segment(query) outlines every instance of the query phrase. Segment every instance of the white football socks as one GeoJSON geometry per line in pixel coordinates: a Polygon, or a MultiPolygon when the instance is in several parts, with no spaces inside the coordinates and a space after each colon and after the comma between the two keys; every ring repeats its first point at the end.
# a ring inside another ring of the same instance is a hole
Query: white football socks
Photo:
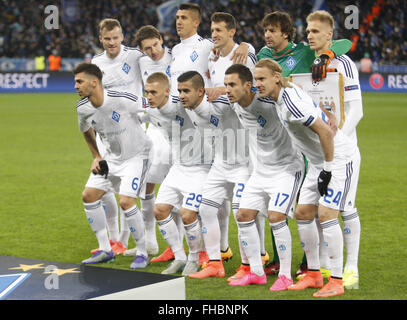
{"type": "Polygon", "coordinates": [[[219,223],[217,216],[219,208],[219,204],[215,202],[206,199],[202,199],[199,210],[202,223],[202,234],[206,249],[208,255],[210,260],[221,260],[220,245],[221,233],[219,223]]]}
{"type": "Polygon", "coordinates": [[[338,219],[333,219],[321,223],[323,234],[324,239],[327,244],[327,253],[330,258],[331,262],[331,276],[333,277],[342,278],[343,262],[343,237],[341,228],[338,219]]]}
{"type": "Polygon", "coordinates": [[[201,243],[201,231],[200,222],[197,218],[193,223],[186,225],[184,225],[186,233],[186,237],[187,243],[189,247],[188,261],[199,261],[199,255],[201,243]]]}
{"type": "Polygon", "coordinates": [[[245,252],[250,264],[251,273],[252,272],[261,277],[264,273],[264,270],[262,264],[260,249],[260,243],[259,234],[257,228],[255,224],[255,220],[247,222],[238,222],[238,230],[243,249],[245,252]]]}
{"type": "Polygon", "coordinates": [[[227,250],[229,246],[228,237],[229,227],[230,205],[230,201],[225,200],[221,206],[219,208],[218,217],[220,232],[220,250],[225,251],[227,250]]]}
{"type": "Polygon", "coordinates": [[[156,232],[155,223],[156,222],[154,214],[155,197],[155,193],[151,193],[153,194],[147,194],[144,199],[140,199],[141,210],[143,217],[145,225],[146,231],[146,240],[147,242],[152,244],[153,245],[157,244],[156,232]]]}
{"type": "Polygon", "coordinates": [[[273,233],[278,254],[280,263],[279,277],[281,275],[287,276],[286,277],[291,280],[291,272],[292,250],[292,240],[290,231],[288,226],[285,220],[280,222],[274,223],[269,223],[273,233]]]}
{"type": "Polygon", "coordinates": [[[92,230],[95,234],[99,245],[99,249],[105,251],[111,251],[111,248],[106,227],[106,218],[105,213],[100,200],[90,203],[84,203],[84,209],[89,223],[92,230]]]}
{"type": "Polygon", "coordinates": [[[146,249],[145,236],[145,227],[143,218],[136,204],[134,206],[126,210],[122,210],[125,217],[126,223],[135,242],[137,247],[137,255],[141,254],[147,256],[148,256],[146,249]]]}
{"type": "Polygon", "coordinates": [[[320,270],[319,253],[319,241],[318,230],[314,219],[310,220],[298,220],[297,218],[297,223],[299,236],[301,243],[301,245],[306,255],[307,261],[308,269],[315,270],[320,270]]]}
{"type": "Polygon", "coordinates": [[[354,270],[358,273],[358,257],[360,242],[361,226],[359,217],[356,207],[354,210],[350,211],[341,212],[342,219],[343,223],[343,234],[346,252],[346,261],[345,268],[354,270]]]}
{"type": "Polygon", "coordinates": [[[104,208],[106,216],[106,221],[107,227],[109,234],[110,239],[114,241],[118,241],[119,239],[119,221],[118,212],[119,212],[116,198],[113,192],[109,192],[104,194],[104,195],[101,199],[103,208],[104,208]]]}
{"type": "MultiPolygon", "coordinates": [[[[157,220],[158,227],[163,237],[167,243],[171,248],[174,254],[176,260],[182,260],[186,261],[187,259],[186,255],[183,249],[182,243],[181,243],[179,234],[177,226],[171,214],[165,219],[161,220],[157,220]]],[[[179,215],[177,219],[181,219],[179,215]]]]}

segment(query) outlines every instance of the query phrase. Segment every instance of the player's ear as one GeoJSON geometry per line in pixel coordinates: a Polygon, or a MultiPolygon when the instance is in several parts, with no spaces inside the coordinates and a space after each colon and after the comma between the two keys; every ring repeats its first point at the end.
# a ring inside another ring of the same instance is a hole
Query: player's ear
{"type": "Polygon", "coordinates": [[[230,37],[233,38],[236,32],[236,29],[230,29],[229,32],[230,37]]]}

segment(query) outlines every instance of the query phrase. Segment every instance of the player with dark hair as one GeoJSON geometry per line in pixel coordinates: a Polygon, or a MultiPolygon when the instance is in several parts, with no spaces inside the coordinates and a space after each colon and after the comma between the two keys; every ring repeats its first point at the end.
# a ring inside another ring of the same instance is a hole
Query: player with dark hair
{"type": "Polygon", "coordinates": [[[75,88],[82,99],[77,103],[77,109],[79,128],[83,134],[93,157],[91,168],[91,173],[82,195],[85,211],[88,221],[98,240],[99,248],[90,258],[82,261],[83,265],[110,261],[115,257],[111,248],[106,227],[106,218],[100,200],[107,191],[114,190],[119,196],[119,203],[126,220],[127,225],[137,245],[138,253],[131,265],[131,269],[145,268],[149,262],[145,244],[144,225],[143,218],[137,207],[137,198],[145,196],[145,177],[150,165],[149,158],[151,142],[140,125],[137,113],[142,111],[146,104],[145,98],[141,98],[127,92],[108,90],[104,89],[102,83],[102,72],[95,64],[81,63],[73,71],[75,78],[75,88]],[[96,143],[95,132],[99,135],[102,143],[106,150],[102,158],[96,143]]]}

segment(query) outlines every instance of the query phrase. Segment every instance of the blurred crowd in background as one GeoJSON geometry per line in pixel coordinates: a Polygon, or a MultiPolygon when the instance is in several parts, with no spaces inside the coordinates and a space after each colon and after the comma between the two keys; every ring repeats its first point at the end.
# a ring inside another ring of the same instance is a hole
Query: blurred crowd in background
{"type": "MultiPolygon", "coordinates": [[[[134,46],[134,35],[141,26],[149,24],[159,26],[159,18],[156,10],[159,5],[167,1],[159,0],[140,1],[114,0],[82,1],[75,0],[76,10],[74,19],[65,19],[60,9],[59,29],[49,31],[44,27],[45,7],[53,3],[49,1],[0,0],[1,7],[0,16],[0,57],[27,58],[42,55],[47,57],[53,53],[64,58],[79,58],[90,57],[102,50],[98,37],[98,22],[107,17],[116,18],[121,22],[125,36],[124,44],[134,46]]],[[[366,57],[377,64],[407,64],[407,0],[395,0],[379,1],[371,0],[363,1],[355,0],[353,1],[323,1],[323,8],[331,13],[336,20],[334,39],[345,38],[351,39],[355,44],[348,55],[357,62],[366,57]],[[355,5],[359,11],[359,29],[346,29],[344,22],[347,16],[344,9],[348,5],[355,5]]],[[[246,41],[252,44],[258,52],[264,45],[264,37],[260,22],[267,13],[278,10],[287,12],[292,16],[296,29],[296,42],[306,41],[306,15],[311,12],[316,1],[302,0],[240,0],[200,1],[190,1],[199,3],[203,11],[203,18],[198,31],[201,36],[210,38],[210,15],[217,10],[231,13],[238,21],[238,29],[235,38],[236,42],[246,41]]],[[[169,31],[162,33],[166,46],[171,47],[178,43],[179,39],[175,32],[175,19],[169,31]]]]}

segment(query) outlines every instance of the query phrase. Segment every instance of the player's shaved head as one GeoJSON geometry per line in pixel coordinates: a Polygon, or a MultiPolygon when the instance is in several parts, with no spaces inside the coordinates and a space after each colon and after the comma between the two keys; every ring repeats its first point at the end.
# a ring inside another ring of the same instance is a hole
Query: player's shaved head
{"type": "Polygon", "coordinates": [[[161,85],[166,88],[169,88],[170,85],[168,77],[166,74],[159,72],[155,72],[148,77],[146,81],[148,83],[152,83],[157,82],[161,85]]]}
{"type": "Polygon", "coordinates": [[[200,21],[201,21],[202,15],[201,9],[199,5],[194,3],[183,3],[179,5],[179,10],[185,10],[189,11],[194,14],[194,17],[200,21]]]}
{"type": "Polygon", "coordinates": [[[90,63],[83,62],[79,64],[73,69],[73,74],[76,75],[80,73],[82,73],[87,74],[87,75],[96,77],[99,81],[102,81],[103,74],[99,67],[97,65],[90,63]]]}
{"type": "Polygon", "coordinates": [[[249,82],[253,82],[253,77],[252,73],[249,68],[241,64],[235,64],[231,66],[226,70],[225,75],[236,74],[238,74],[238,76],[242,83],[249,82]]]}
{"type": "Polygon", "coordinates": [[[197,90],[197,89],[204,88],[205,86],[204,80],[202,76],[196,71],[189,71],[180,75],[177,79],[178,82],[181,83],[187,82],[191,82],[193,88],[197,90]]]}

